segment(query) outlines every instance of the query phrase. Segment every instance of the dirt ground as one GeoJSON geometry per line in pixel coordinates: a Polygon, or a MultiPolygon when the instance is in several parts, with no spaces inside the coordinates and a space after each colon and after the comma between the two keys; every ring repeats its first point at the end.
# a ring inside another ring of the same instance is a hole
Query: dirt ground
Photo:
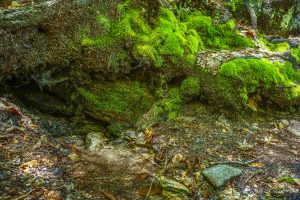
{"type": "Polygon", "coordinates": [[[298,116],[284,116],[279,113],[257,113],[246,118],[240,117],[229,118],[200,103],[194,103],[184,106],[178,119],[149,128],[142,132],[142,139],[111,141],[99,152],[88,152],[85,147],[83,138],[68,134],[73,131],[65,127],[66,121],[50,118],[46,127],[43,118],[38,118],[6,100],[1,99],[0,108],[0,199],[106,199],[110,200],[121,199],[166,199],[163,195],[163,189],[159,184],[158,177],[164,176],[176,181],[187,187],[190,192],[189,199],[300,199],[299,193],[300,187],[300,137],[295,135],[295,123],[299,120],[298,116]],[[226,164],[239,168],[244,172],[239,178],[228,182],[222,189],[215,189],[204,178],[201,174],[201,170],[220,163],[226,164]],[[62,133],[60,138],[58,132],[62,133]]]}

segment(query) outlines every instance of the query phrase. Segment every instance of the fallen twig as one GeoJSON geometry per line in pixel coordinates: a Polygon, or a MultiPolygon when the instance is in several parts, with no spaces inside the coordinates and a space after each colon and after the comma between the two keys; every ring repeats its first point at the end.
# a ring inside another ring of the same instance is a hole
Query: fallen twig
{"type": "Polygon", "coordinates": [[[151,192],[152,188],[154,182],[155,176],[152,176],[152,178],[150,186],[146,196],[145,195],[145,200],[147,200],[151,192]]]}

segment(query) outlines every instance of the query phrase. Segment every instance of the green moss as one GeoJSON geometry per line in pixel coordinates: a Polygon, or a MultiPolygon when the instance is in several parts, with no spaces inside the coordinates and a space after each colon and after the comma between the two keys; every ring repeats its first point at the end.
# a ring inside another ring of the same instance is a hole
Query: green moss
{"type": "Polygon", "coordinates": [[[143,32],[147,34],[140,35],[137,39],[137,43],[141,43],[143,45],[137,44],[135,48],[135,55],[137,59],[147,57],[151,59],[150,61],[157,67],[162,67],[164,60],[164,56],[170,56],[174,58],[170,60],[185,60],[189,63],[194,63],[194,58],[190,55],[196,53],[200,49],[202,42],[195,30],[188,30],[184,23],[182,23],[177,19],[172,11],[165,9],[161,9],[161,13],[157,22],[154,28],[149,32],[143,32]],[[184,55],[189,54],[187,58],[184,55]]]}
{"type": "Polygon", "coordinates": [[[197,30],[201,39],[206,47],[206,48],[221,49],[228,49],[228,50],[240,48],[250,47],[254,47],[253,42],[249,38],[245,38],[239,35],[235,28],[235,24],[233,20],[229,20],[229,21],[223,24],[218,25],[214,26],[211,18],[207,16],[203,16],[200,12],[193,12],[188,18],[187,22],[186,22],[188,27],[197,30]]]}
{"type": "Polygon", "coordinates": [[[151,62],[154,66],[159,67],[161,67],[163,64],[163,59],[162,57],[153,46],[147,44],[145,45],[136,45],[134,51],[134,56],[139,59],[144,60],[144,59],[151,62]]]}
{"type": "Polygon", "coordinates": [[[112,51],[109,56],[108,66],[108,70],[112,72],[114,72],[114,74],[118,74],[119,71],[125,68],[128,63],[128,56],[125,50],[121,49],[116,50],[118,51],[112,51]]]}
{"type": "Polygon", "coordinates": [[[121,20],[115,25],[115,28],[113,34],[115,36],[123,38],[138,39],[144,34],[149,34],[150,28],[148,24],[146,23],[144,18],[138,10],[129,10],[121,16],[121,20]]]}
{"type": "Polygon", "coordinates": [[[124,118],[125,122],[127,120],[134,121],[140,114],[144,112],[152,106],[153,100],[146,88],[142,87],[139,82],[132,82],[124,81],[126,82],[119,81],[115,81],[117,82],[100,84],[93,85],[91,89],[87,90],[83,88],[78,89],[79,94],[84,98],[84,104],[89,112],[97,114],[107,114],[113,118],[120,119],[124,118]]]}
{"type": "Polygon", "coordinates": [[[299,65],[300,65],[300,46],[299,44],[298,48],[295,48],[291,49],[291,54],[296,60],[299,65]]]}
{"type": "Polygon", "coordinates": [[[187,97],[189,97],[198,96],[200,91],[200,82],[198,77],[189,77],[182,81],[181,88],[180,88],[182,96],[187,97]]]}
{"type": "Polygon", "coordinates": [[[98,23],[102,26],[105,31],[108,32],[111,30],[111,22],[110,20],[107,16],[103,15],[98,15],[96,19],[98,23]]]}
{"type": "Polygon", "coordinates": [[[161,103],[161,107],[163,111],[164,114],[165,112],[170,120],[174,119],[178,116],[180,107],[181,105],[181,99],[179,90],[177,88],[174,88],[170,89],[168,98],[162,100],[161,103]]]}
{"type": "Polygon", "coordinates": [[[220,49],[232,49],[253,46],[252,41],[239,35],[235,29],[235,25],[233,19],[226,23],[214,26],[211,17],[205,16],[199,12],[193,12],[186,10],[179,16],[175,15],[173,11],[162,7],[158,16],[154,23],[150,25],[146,22],[141,10],[136,9],[132,9],[131,1],[125,1],[117,6],[117,10],[119,14],[119,20],[114,20],[110,19],[104,15],[99,15],[97,19],[104,31],[103,35],[92,39],[86,38],[81,42],[86,45],[95,45],[101,48],[107,48],[120,45],[125,43],[130,44],[133,57],[137,60],[150,63],[157,68],[169,64],[170,61],[181,66],[189,66],[195,64],[195,54],[201,49],[209,48],[220,49]]]}
{"type": "Polygon", "coordinates": [[[120,13],[126,12],[124,11],[129,8],[130,5],[131,7],[132,1],[133,0],[127,0],[123,2],[118,4],[117,7],[117,11],[120,13]]]}
{"type": "Polygon", "coordinates": [[[163,121],[167,119],[170,120],[176,119],[178,115],[181,107],[182,100],[179,89],[175,87],[167,91],[164,91],[161,87],[157,89],[156,93],[160,99],[161,100],[156,101],[156,102],[151,109],[150,112],[149,120],[154,122],[163,121]]]}
{"type": "Polygon", "coordinates": [[[82,45],[85,46],[94,46],[95,45],[95,41],[89,38],[84,38],[81,42],[82,45]]]}
{"type": "MultiPolygon", "coordinates": [[[[273,63],[266,59],[237,59],[223,64],[220,69],[217,76],[218,89],[221,96],[228,101],[233,102],[240,102],[244,105],[248,104],[251,95],[255,94],[259,94],[265,96],[269,96],[270,90],[273,91],[273,95],[281,98],[282,99],[291,100],[299,97],[299,95],[297,87],[294,87],[294,83],[300,81],[300,72],[295,71],[292,67],[291,63],[287,62],[283,65],[279,63],[273,63]],[[238,94],[238,97],[234,96],[238,94]]],[[[273,102],[279,101],[279,99],[271,98],[273,102]]]]}
{"type": "Polygon", "coordinates": [[[261,34],[259,38],[261,46],[269,50],[269,51],[282,52],[287,51],[289,48],[289,44],[286,42],[276,43],[272,43],[268,41],[267,41],[261,34]]]}

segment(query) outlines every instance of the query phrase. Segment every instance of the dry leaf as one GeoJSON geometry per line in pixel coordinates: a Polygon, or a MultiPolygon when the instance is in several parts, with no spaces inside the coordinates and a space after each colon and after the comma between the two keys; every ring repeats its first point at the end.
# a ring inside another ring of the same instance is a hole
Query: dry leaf
{"type": "Polygon", "coordinates": [[[153,129],[149,128],[147,128],[144,133],[145,138],[147,143],[150,144],[152,143],[152,141],[154,134],[153,129]]]}
{"type": "Polygon", "coordinates": [[[61,200],[62,199],[61,195],[59,191],[50,191],[47,195],[47,196],[49,199],[50,200],[61,200]]]}
{"type": "Polygon", "coordinates": [[[101,190],[101,193],[109,200],[117,200],[115,196],[111,193],[107,191],[101,190]]]}
{"type": "Polygon", "coordinates": [[[162,194],[163,190],[163,189],[160,185],[156,184],[151,185],[153,186],[150,185],[143,188],[139,190],[139,195],[141,196],[145,196],[150,195],[150,196],[154,195],[158,195],[162,194]]]}
{"type": "Polygon", "coordinates": [[[37,165],[38,163],[38,161],[37,160],[34,160],[27,162],[21,165],[20,168],[24,169],[30,167],[32,168],[33,167],[37,165]]]}
{"type": "Polygon", "coordinates": [[[250,166],[253,167],[260,168],[264,167],[264,164],[260,162],[253,162],[255,163],[251,163],[250,166]]]}
{"type": "Polygon", "coordinates": [[[300,186],[300,179],[294,178],[295,183],[300,186]]]}
{"type": "Polygon", "coordinates": [[[137,180],[139,181],[143,181],[147,179],[150,175],[149,173],[145,172],[146,173],[141,173],[137,175],[137,180]]]}

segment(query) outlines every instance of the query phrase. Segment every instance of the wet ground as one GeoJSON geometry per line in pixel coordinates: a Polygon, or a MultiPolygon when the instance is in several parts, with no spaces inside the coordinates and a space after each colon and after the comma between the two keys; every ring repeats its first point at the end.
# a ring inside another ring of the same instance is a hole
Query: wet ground
{"type": "Polygon", "coordinates": [[[300,199],[299,193],[300,185],[300,139],[298,135],[300,131],[299,116],[285,116],[280,113],[260,112],[244,117],[227,117],[198,102],[184,106],[179,118],[170,122],[166,122],[139,132],[127,131],[122,139],[114,140],[107,140],[100,149],[92,151],[88,150],[88,143],[83,135],[72,130],[65,120],[26,111],[7,100],[1,98],[0,109],[0,199],[106,199],[110,200],[121,199],[262,199],[300,199]],[[225,186],[216,190],[201,174],[202,170],[219,163],[231,165],[242,170],[242,175],[238,178],[228,182],[225,186]]]}

